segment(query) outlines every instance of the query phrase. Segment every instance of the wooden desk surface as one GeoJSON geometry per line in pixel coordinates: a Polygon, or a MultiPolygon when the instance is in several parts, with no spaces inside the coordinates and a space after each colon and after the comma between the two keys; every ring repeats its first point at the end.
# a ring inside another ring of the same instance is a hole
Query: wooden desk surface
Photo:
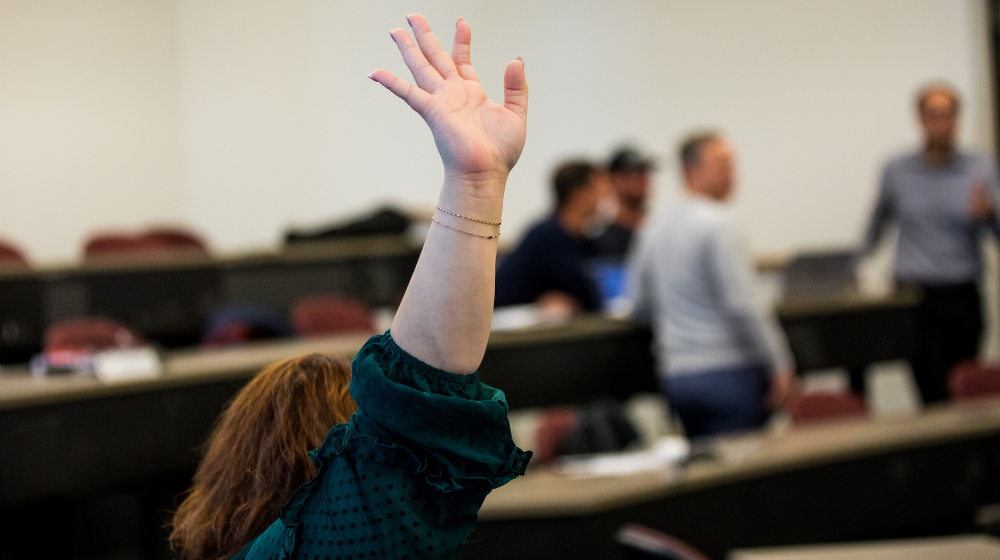
{"type": "Polygon", "coordinates": [[[200,349],[179,350],[166,354],[163,361],[164,373],[159,377],[131,380],[109,384],[101,383],[94,376],[60,375],[34,379],[26,369],[4,367],[0,372],[0,410],[156,390],[181,385],[191,385],[230,379],[243,379],[251,376],[269,363],[312,352],[351,357],[358,351],[371,334],[365,333],[325,338],[300,339],[244,345],[237,347],[204,350],[200,349]]]}
{"type": "MultiPolygon", "coordinates": [[[[147,391],[182,385],[191,385],[229,379],[246,379],[267,365],[276,361],[312,352],[353,357],[371,334],[369,333],[329,337],[260,342],[219,349],[188,349],[169,352],[163,356],[164,374],[160,377],[131,380],[113,384],[103,384],[92,376],[59,375],[36,379],[23,367],[3,367],[0,371],[0,410],[147,391]]],[[[617,334],[640,328],[632,323],[595,316],[585,316],[563,324],[541,325],[521,330],[497,331],[490,335],[489,350],[505,349],[617,334]]]]}
{"type": "Polygon", "coordinates": [[[950,559],[973,560],[995,560],[1000,558],[1000,540],[985,535],[968,535],[948,537],[879,542],[750,549],[733,551],[729,556],[731,560],[931,560],[950,559]]]}
{"type": "Polygon", "coordinates": [[[486,500],[480,512],[480,519],[491,520],[578,516],[598,513],[620,507],[656,500],[670,495],[750,478],[881,453],[1000,432],[1000,399],[930,409],[918,417],[887,420],[860,420],[797,428],[778,434],[752,434],[717,439],[717,460],[698,461],[683,469],[675,468],[629,476],[575,479],[544,471],[531,472],[492,492],[486,500]]]}
{"type": "Polygon", "coordinates": [[[790,301],[779,302],[776,307],[777,314],[783,319],[787,319],[818,315],[861,312],[872,310],[890,309],[910,307],[917,305],[921,300],[922,294],[914,290],[907,289],[897,291],[886,297],[873,297],[855,293],[822,300],[790,301]]]}

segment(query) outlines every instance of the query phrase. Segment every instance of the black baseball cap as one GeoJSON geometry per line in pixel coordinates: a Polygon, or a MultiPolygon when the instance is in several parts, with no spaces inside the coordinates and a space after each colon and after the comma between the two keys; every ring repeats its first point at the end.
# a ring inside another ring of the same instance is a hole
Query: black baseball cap
{"type": "Polygon", "coordinates": [[[655,166],[652,159],[643,157],[636,149],[629,147],[622,147],[613,153],[608,165],[608,171],[613,172],[648,172],[654,170],[655,166]]]}

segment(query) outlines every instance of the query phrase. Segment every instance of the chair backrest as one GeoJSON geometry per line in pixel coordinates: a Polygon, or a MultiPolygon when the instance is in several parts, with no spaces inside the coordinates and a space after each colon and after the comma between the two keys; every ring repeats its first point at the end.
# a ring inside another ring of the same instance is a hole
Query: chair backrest
{"type": "Polygon", "coordinates": [[[374,332],[374,317],[372,311],[362,303],[345,297],[333,295],[318,295],[300,299],[294,302],[290,314],[290,318],[294,331],[298,334],[304,336],[311,336],[351,332],[374,332]]]}
{"type": "Polygon", "coordinates": [[[957,364],[951,371],[949,377],[949,390],[952,400],[961,401],[991,396],[1000,396],[1000,366],[982,364],[974,360],[968,360],[957,364]]]}
{"type": "Polygon", "coordinates": [[[206,244],[196,235],[180,229],[158,228],[141,234],[117,233],[99,234],[92,237],[85,243],[84,256],[86,262],[100,262],[130,260],[155,260],[173,258],[180,254],[196,256],[208,256],[206,244]]]}
{"type": "Polygon", "coordinates": [[[623,557],[627,560],[709,560],[706,556],[686,543],[672,536],[644,526],[630,523],[622,526],[618,531],[615,538],[623,557]]]}
{"type": "Polygon", "coordinates": [[[852,392],[818,392],[799,395],[793,399],[790,409],[793,424],[799,425],[838,419],[856,418],[867,416],[867,412],[863,399],[858,395],[852,392]]]}
{"type": "Polygon", "coordinates": [[[206,333],[201,340],[202,347],[210,347],[237,344],[253,341],[253,335],[252,326],[246,322],[238,321],[234,321],[220,326],[206,333]]]}
{"type": "Polygon", "coordinates": [[[537,458],[538,464],[543,465],[549,464],[557,458],[561,445],[577,426],[579,415],[578,410],[572,407],[558,406],[546,409],[540,417],[537,429],[537,444],[534,450],[537,458]]]}
{"type": "Polygon", "coordinates": [[[152,245],[128,234],[112,233],[114,234],[98,234],[88,239],[84,248],[84,254],[85,260],[90,260],[118,256],[130,257],[153,249],[152,245]]]}
{"type": "Polygon", "coordinates": [[[230,304],[215,309],[209,317],[202,340],[203,346],[215,346],[291,336],[293,332],[285,317],[268,309],[250,304],[230,304]]]}
{"type": "Polygon", "coordinates": [[[21,251],[13,245],[0,240],[0,268],[4,268],[8,269],[15,268],[28,268],[29,264],[21,251]]]}
{"type": "Polygon", "coordinates": [[[46,330],[44,338],[44,348],[46,352],[70,349],[96,351],[117,348],[130,348],[142,345],[144,340],[140,336],[123,324],[112,319],[101,317],[86,317],[60,321],[53,324],[46,330]]]}
{"type": "Polygon", "coordinates": [[[157,246],[169,249],[185,250],[208,255],[208,251],[207,246],[203,239],[191,232],[177,228],[152,228],[145,233],[138,239],[152,246],[157,246]]]}

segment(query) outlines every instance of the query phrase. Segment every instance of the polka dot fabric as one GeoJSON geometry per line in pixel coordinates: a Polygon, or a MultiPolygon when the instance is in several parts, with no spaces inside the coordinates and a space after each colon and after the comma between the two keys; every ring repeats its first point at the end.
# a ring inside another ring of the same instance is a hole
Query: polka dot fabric
{"type": "Polygon", "coordinates": [[[461,376],[436,369],[403,352],[388,334],[371,338],[353,362],[351,392],[359,408],[348,423],[333,427],[320,448],[309,453],[320,471],[313,480],[303,485],[282,508],[279,519],[237,555],[236,559],[352,560],[458,558],[462,544],[474,529],[479,509],[488,492],[522,474],[531,455],[513,444],[506,415],[507,405],[503,393],[480,382],[477,375],[461,376]]]}

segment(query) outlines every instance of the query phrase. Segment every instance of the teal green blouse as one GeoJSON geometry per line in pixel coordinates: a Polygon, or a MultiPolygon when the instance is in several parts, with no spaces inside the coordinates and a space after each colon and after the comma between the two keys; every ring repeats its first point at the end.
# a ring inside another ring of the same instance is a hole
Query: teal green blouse
{"type": "Polygon", "coordinates": [[[490,491],[523,474],[531,454],[517,448],[511,438],[504,393],[481,383],[477,375],[456,375],[430,366],[405,353],[387,334],[370,338],[353,361],[350,392],[359,407],[348,423],[332,427],[320,448],[309,452],[319,474],[299,488],[282,508],[278,519],[233,559],[275,559],[330,560],[458,558],[462,544],[474,528],[482,502],[490,491]]]}

